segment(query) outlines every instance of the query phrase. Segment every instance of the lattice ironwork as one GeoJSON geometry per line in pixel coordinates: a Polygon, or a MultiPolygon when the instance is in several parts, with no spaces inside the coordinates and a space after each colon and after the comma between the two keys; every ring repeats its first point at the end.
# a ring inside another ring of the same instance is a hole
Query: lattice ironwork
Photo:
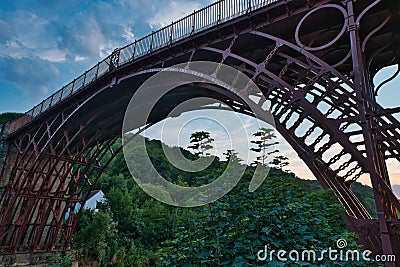
{"type": "MultiPolygon", "coordinates": [[[[395,254],[400,258],[400,245],[398,212],[400,203],[392,191],[385,160],[390,158],[400,161],[400,123],[392,114],[400,112],[400,108],[386,109],[378,104],[375,97],[381,86],[375,88],[372,81],[375,74],[384,67],[400,63],[399,2],[386,0],[344,1],[327,0],[305,1],[300,0],[278,1],[219,1],[126,47],[116,50],[113,54],[47,100],[11,125],[10,135],[7,139],[9,147],[0,182],[4,188],[0,200],[0,248],[10,252],[61,249],[67,249],[76,220],[74,208],[85,190],[90,190],[109,161],[102,160],[120,133],[124,110],[132,94],[134,81],[143,81],[153,68],[167,67],[179,63],[186,63],[189,69],[191,61],[206,60],[229,65],[245,73],[263,90],[264,98],[260,105],[268,103],[274,116],[277,129],[307,165],[323,187],[333,189],[346,210],[344,217],[349,228],[361,236],[361,243],[376,253],[395,254]],[[379,219],[373,219],[352,191],[350,186],[363,175],[370,175],[379,219]]],[[[220,89],[212,93],[241,113],[250,114],[246,105],[220,89]]],[[[160,110],[149,125],[166,117],[165,111],[160,110]]],[[[214,89],[204,86],[193,90],[193,95],[214,89]]]]}

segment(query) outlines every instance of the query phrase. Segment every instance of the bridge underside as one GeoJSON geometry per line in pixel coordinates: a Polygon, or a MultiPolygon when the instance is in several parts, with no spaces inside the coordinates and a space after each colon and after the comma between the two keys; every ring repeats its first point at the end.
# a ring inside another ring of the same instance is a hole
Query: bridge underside
{"type": "MultiPolygon", "coordinates": [[[[335,1],[331,0],[319,1],[280,1],[176,42],[134,61],[119,64],[108,73],[9,135],[7,139],[8,151],[0,178],[0,250],[4,253],[18,253],[67,249],[79,215],[74,212],[76,203],[86,201],[81,199],[82,193],[94,187],[99,176],[118,150],[113,150],[113,144],[121,136],[123,116],[129,101],[140,84],[153,74],[153,69],[194,61],[210,61],[231,66],[244,73],[259,86],[264,96],[258,104],[268,103],[274,116],[277,129],[307,165],[323,187],[333,189],[346,210],[344,217],[349,228],[360,235],[360,243],[377,253],[396,254],[400,259],[400,226],[398,218],[400,203],[393,193],[386,163],[389,158],[400,162],[400,122],[392,115],[400,109],[384,109],[375,100],[376,87],[372,81],[375,74],[384,67],[400,63],[400,4],[395,1],[335,1]],[[351,190],[351,184],[363,175],[368,175],[373,186],[378,218],[372,218],[351,190]]],[[[224,88],[202,84],[190,84],[173,91],[162,100],[148,119],[149,125],[164,119],[175,106],[188,99],[203,96],[212,97],[227,104],[239,112],[252,115],[247,105],[241,99],[224,88]]],[[[146,125],[131,125],[134,129],[146,125]]]]}

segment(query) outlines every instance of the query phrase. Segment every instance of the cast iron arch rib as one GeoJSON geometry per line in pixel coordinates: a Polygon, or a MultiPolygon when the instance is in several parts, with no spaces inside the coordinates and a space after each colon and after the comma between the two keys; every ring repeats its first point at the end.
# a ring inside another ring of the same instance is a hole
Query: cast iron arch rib
{"type": "MultiPolygon", "coordinates": [[[[76,204],[85,202],[81,198],[84,191],[93,188],[95,181],[120,148],[113,150],[113,145],[121,133],[123,111],[115,107],[125,107],[134,92],[128,88],[135,88],[152,74],[152,70],[186,62],[206,60],[228,65],[242,71],[260,87],[276,121],[277,129],[305,162],[324,188],[333,189],[346,210],[346,222],[350,229],[360,234],[362,243],[377,253],[382,252],[382,225],[390,225],[389,232],[395,252],[400,254],[397,217],[400,204],[390,187],[390,180],[382,163],[377,170],[369,154],[368,134],[374,136],[379,163],[391,157],[400,162],[400,122],[392,115],[400,109],[385,109],[378,104],[373,95],[359,90],[354,67],[353,43],[349,40],[355,30],[359,33],[361,63],[365,61],[367,77],[363,81],[371,86],[372,76],[384,66],[400,63],[398,22],[400,2],[386,0],[344,1],[330,0],[248,1],[258,6],[239,15],[189,33],[164,45],[153,43],[148,50],[141,46],[147,39],[157,37],[164,29],[126,47],[114,51],[111,55],[73,82],[13,123],[9,138],[8,155],[4,163],[0,179],[0,250],[11,253],[67,249],[78,217],[75,213],[76,204]],[[376,202],[382,204],[385,221],[373,219],[351,190],[351,184],[363,175],[379,176],[374,189],[377,194],[376,202]],[[316,9],[325,13],[320,25],[329,24],[328,30],[310,26],[301,38],[303,46],[298,45],[295,38],[297,25],[305,16],[312,21],[312,15],[306,15],[316,9]],[[350,14],[350,3],[355,4],[354,24],[349,16],[336,21],[337,16],[331,13],[335,8],[350,14]],[[373,120],[374,128],[369,129],[364,126],[366,120],[373,120]],[[104,164],[100,164],[108,152],[113,156],[104,164]],[[314,44],[322,36],[327,36],[322,44],[314,44]],[[332,34],[346,26],[334,40],[332,34]],[[122,92],[118,98],[113,98],[113,92],[122,92]],[[309,49],[313,44],[319,49],[309,49]]],[[[211,95],[241,113],[252,115],[246,105],[222,88],[213,88],[203,83],[191,87],[199,96],[211,95]]],[[[171,103],[144,128],[166,117],[166,111],[177,103],[171,103]]],[[[235,0],[224,0],[224,4],[235,0]]]]}

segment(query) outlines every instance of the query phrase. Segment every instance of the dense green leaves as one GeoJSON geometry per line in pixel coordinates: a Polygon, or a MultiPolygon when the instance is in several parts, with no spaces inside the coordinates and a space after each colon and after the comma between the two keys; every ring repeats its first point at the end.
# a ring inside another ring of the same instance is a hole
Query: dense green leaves
{"type": "MultiPolygon", "coordinates": [[[[220,200],[201,209],[191,220],[195,227],[188,227],[184,225],[175,229],[175,238],[163,243],[161,263],[162,266],[182,266],[187,263],[191,266],[280,266],[273,263],[262,262],[257,259],[256,253],[267,245],[276,250],[282,249],[288,251],[295,249],[300,250],[308,249],[321,250],[336,246],[336,239],[345,238],[354,249],[356,237],[348,232],[340,216],[340,206],[335,203],[332,192],[320,190],[310,193],[302,189],[297,178],[281,173],[280,174],[268,177],[262,186],[254,193],[248,193],[246,180],[242,181],[231,193],[220,200]]],[[[318,266],[322,264],[333,264],[328,261],[317,262],[318,266]]]]}
{"type": "Polygon", "coordinates": [[[4,114],[0,114],[0,125],[4,124],[4,123],[12,121],[22,116],[22,114],[20,113],[2,113],[4,114]]]}
{"type": "Polygon", "coordinates": [[[112,239],[115,234],[114,231],[114,225],[108,213],[101,212],[95,213],[89,210],[84,210],[74,236],[74,243],[75,251],[77,258],[88,264],[88,263],[95,262],[103,263],[106,261],[105,254],[106,249],[108,244],[108,240],[112,239]]]}
{"type": "MultiPolygon", "coordinates": [[[[290,250],[295,249],[325,249],[330,246],[335,248],[335,241],[339,238],[346,238],[350,247],[355,248],[356,237],[348,232],[340,216],[341,208],[332,192],[322,190],[316,181],[306,181],[277,169],[272,169],[263,184],[254,192],[249,192],[249,184],[255,168],[249,166],[239,183],[232,191],[217,202],[198,208],[181,208],[168,206],[149,197],[133,180],[126,166],[123,156],[119,154],[112,162],[107,171],[103,173],[96,186],[106,194],[107,202],[98,213],[84,212],[74,235],[73,248],[82,263],[96,263],[101,266],[290,266],[276,260],[266,262],[257,260],[257,252],[267,245],[274,249],[290,250]]],[[[201,185],[214,180],[225,170],[227,162],[217,159],[205,170],[195,175],[175,169],[163,155],[160,141],[147,141],[147,150],[158,171],[169,180],[177,184],[186,185],[190,184],[201,185]]],[[[148,171],[141,166],[141,158],[134,158],[135,148],[129,152],[134,159],[135,175],[148,171]]],[[[357,185],[355,188],[362,197],[362,201],[372,201],[368,194],[370,188],[357,185]]],[[[241,161],[235,151],[228,151],[225,155],[238,168],[241,161]]],[[[298,262],[293,266],[331,266],[332,262],[325,261],[316,263],[298,262]]],[[[185,157],[194,159],[198,157],[182,149],[185,157]]],[[[344,262],[335,264],[339,266],[345,266],[344,262]]],[[[363,266],[361,262],[353,264],[363,266]]]]}

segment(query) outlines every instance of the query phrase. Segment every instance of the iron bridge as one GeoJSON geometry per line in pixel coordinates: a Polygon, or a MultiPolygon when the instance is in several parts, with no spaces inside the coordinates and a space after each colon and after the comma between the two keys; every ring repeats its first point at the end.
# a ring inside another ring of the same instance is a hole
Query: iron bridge
{"type": "MultiPolygon", "coordinates": [[[[394,116],[400,112],[400,107],[385,108],[377,102],[376,95],[383,86],[373,84],[373,78],[384,67],[400,64],[400,1],[394,0],[221,0],[122,48],[116,49],[112,54],[33,108],[20,118],[1,127],[0,154],[0,254],[30,253],[68,249],[80,212],[73,212],[77,203],[83,204],[82,194],[93,188],[98,178],[119,150],[113,150],[113,144],[120,138],[125,110],[136,89],[153,74],[151,70],[194,61],[209,61],[230,66],[244,73],[259,86],[265,99],[269,103],[279,132],[299,155],[325,189],[333,189],[345,210],[343,216],[349,229],[360,235],[360,244],[378,254],[396,255],[400,259],[400,228],[399,217],[400,203],[392,191],[387,165],[388,160],[400,161],[400,121],[394,116]],[[368,175],[373,188],[378,218],[372,218],[350,187],[362,175],[368,175]],[[105,164],[102,158],[108,154],[113,155],[105,164]]],[[[199,84],[191,84],[172,91],[161,100],[148,119],[148,126],[164,119],[171,110],[181,102],[195,97],[206,96],[222,101],[238,112],[252,115],[247,104],[224,88],[199,84]]],[[[386,266],[397,266],[394,262],[386,266]]]]}

